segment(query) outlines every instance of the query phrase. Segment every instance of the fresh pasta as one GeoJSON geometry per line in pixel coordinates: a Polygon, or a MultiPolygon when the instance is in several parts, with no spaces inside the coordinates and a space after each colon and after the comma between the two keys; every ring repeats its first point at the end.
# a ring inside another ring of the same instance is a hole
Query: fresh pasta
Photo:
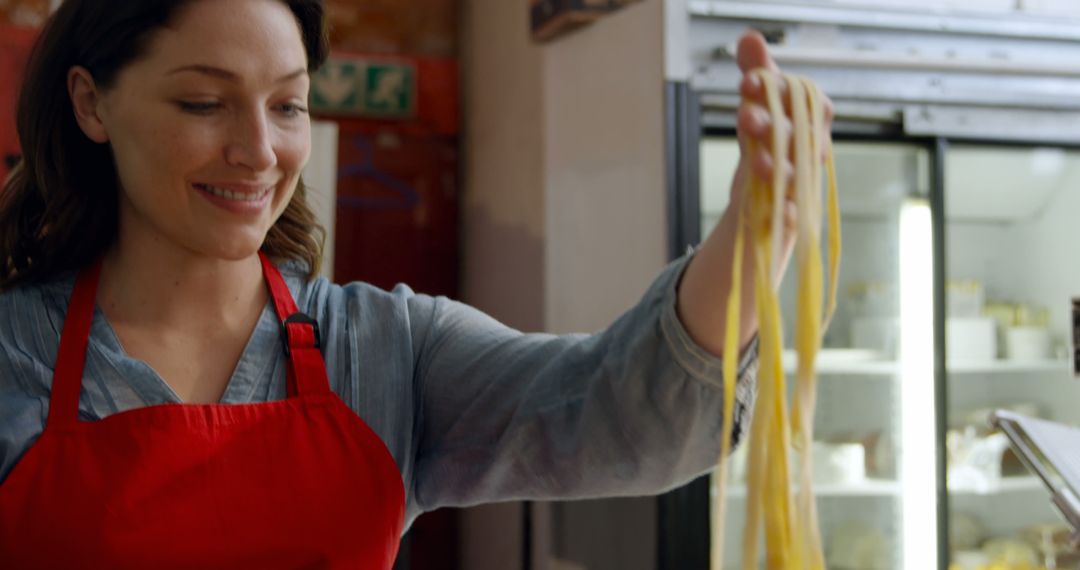
{"type": "Polygon", "coordinates": [[[780,126],[786,113],[778,75],[761,70],[754,70],[765,90],[765,101],[772,120],[770,151],[777,165],[769,181],[750,173],[737,216],[736,237],[724,343],[724,401],[722,453],[718,473],[712,564],[714,570],[722,568],[728,470],[725,459],[730,454],[737,358],[728,356],[738,352],[744,247],[749,245],[753,253],[755,310],[759,326],[760,365],[758,375],[758,393],[748,445],[746,516],[742,548],[742,570],[755,570],[759,564],[760,530],[764,529],[765,563],[767,569],[825,570],[820,531],[812,487],[811,453],[816,392],[815,361],[822,337],[835,310],[840,249],[840,224],[835,171],[824,103],[815,83],[806,78],[784,74],[793,129],[790,141],[780,126]],[[794,166],[793,192],[796,209],[795,248],[798,292],[794,341],[797,358],[790,412],[787,400],[788,392],[782,362],[782,331],[777,290],[785,229],[784,210],[790,185],[778,163],[790,155],[794,166]],[[822,260],[821,241],[824,220],[828,223],[828,261],[822,260]],[[793,450],[798,464],[798,484],[794,486],[790,458],[793,450]],[[823,196],[822,179],[827,179],[828,196],[823,196]]]}

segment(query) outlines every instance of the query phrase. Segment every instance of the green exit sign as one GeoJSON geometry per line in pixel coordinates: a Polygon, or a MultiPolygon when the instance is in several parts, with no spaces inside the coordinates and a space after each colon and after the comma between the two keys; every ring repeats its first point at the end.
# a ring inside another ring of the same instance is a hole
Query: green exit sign
{"type": "Polygon", "coordinates": [[[321,113],[386,118],[412,118],[416,115],[417,75],[415,66],[405,63],[380,61],[364,58],[333,55],[312,78],[310,103],[313,111],[321,113]]]}

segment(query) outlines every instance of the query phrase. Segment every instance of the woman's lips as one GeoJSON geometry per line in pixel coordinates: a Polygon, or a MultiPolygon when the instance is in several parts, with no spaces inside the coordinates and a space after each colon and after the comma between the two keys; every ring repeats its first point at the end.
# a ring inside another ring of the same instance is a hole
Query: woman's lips
{"type": "Polygon", "coordinates": [[[212,204],[232,213],[241,214],[250,214],[262,211],[267,205],[272,197],[274,188],[273,184],[263,185],[233,184],[216,184],[196,183],[192,186],[212,204]]]}

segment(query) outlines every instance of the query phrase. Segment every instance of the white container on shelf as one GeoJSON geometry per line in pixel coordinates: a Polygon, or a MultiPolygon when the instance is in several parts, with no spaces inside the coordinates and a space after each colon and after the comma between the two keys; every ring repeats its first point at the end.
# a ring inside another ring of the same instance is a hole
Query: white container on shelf
{"type": "Polygon", "coordinates": [[[976,318],[951,318],[946,321],[946,348],[949,361],[970,362],[982,362],[995,360],[997,355],[997,339],[994,319],[983,317],[976,318]]]}
{"type": "Polygon", "coordinates": [[[954,553],[952,563],[960,570],[978,570],[986,567],[990,565],[992,561],[988,555],[980,550],[967,550],[965,551],[958,551],[954,553]]]}
{"type": "Polygon", "coordinates": [[[946,298],[947,302],[946,313],[949,318],[977,318],[981,316],[985,305],[985,293],[982,283],[976,280],[956,280],[948,282],[946,286],[947,292],[946,298]]]}
{"type": "Polygon", "coordinates": [[[892,317],[856,317],[851,320],[850,334],[853,348],[874,350],[880,353],[883,358],[896,358],[899,335],[899,319],[892,317]]]}
{"type": "Polygon", "coordinates": [[[866,465],[865,448],[862,444],[854,443],[842,443],[836,444],[819,441],[815,441],[812,446],[813,479],[815,485],[848,485],[862,483],[866,480],[866,465]]]}
{"type": "Polygon", "coordinates": [[[1050,334],[1048,328],[1035,326],[1017,326],[1006,329],[1006,357],[1011,360],[1026,361],[1044,360],[1051,357],[1050,334]]]}

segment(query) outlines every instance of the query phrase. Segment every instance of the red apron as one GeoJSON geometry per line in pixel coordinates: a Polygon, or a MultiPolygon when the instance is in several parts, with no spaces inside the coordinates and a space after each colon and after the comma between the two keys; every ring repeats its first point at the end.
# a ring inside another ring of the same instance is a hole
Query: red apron
{"type": "Polygon", "coordinates": [[[397,553],[404,516],[404,489],[396,464],[379,437],[331,391],[320,351],[317,326],[298,310],[278,270],[263,256],[263,271],[280,318],[289,359],[288,400],[240,405],[158,405],[121,412],[96,422],[78,421],[78,401],[101,264],[79,274],[67,312],[56,366],[48,420],[43,433],[0,487],[0,568],[65,568],[154,569],[173,568],[311,568],[390,569],[397,553]]]}

